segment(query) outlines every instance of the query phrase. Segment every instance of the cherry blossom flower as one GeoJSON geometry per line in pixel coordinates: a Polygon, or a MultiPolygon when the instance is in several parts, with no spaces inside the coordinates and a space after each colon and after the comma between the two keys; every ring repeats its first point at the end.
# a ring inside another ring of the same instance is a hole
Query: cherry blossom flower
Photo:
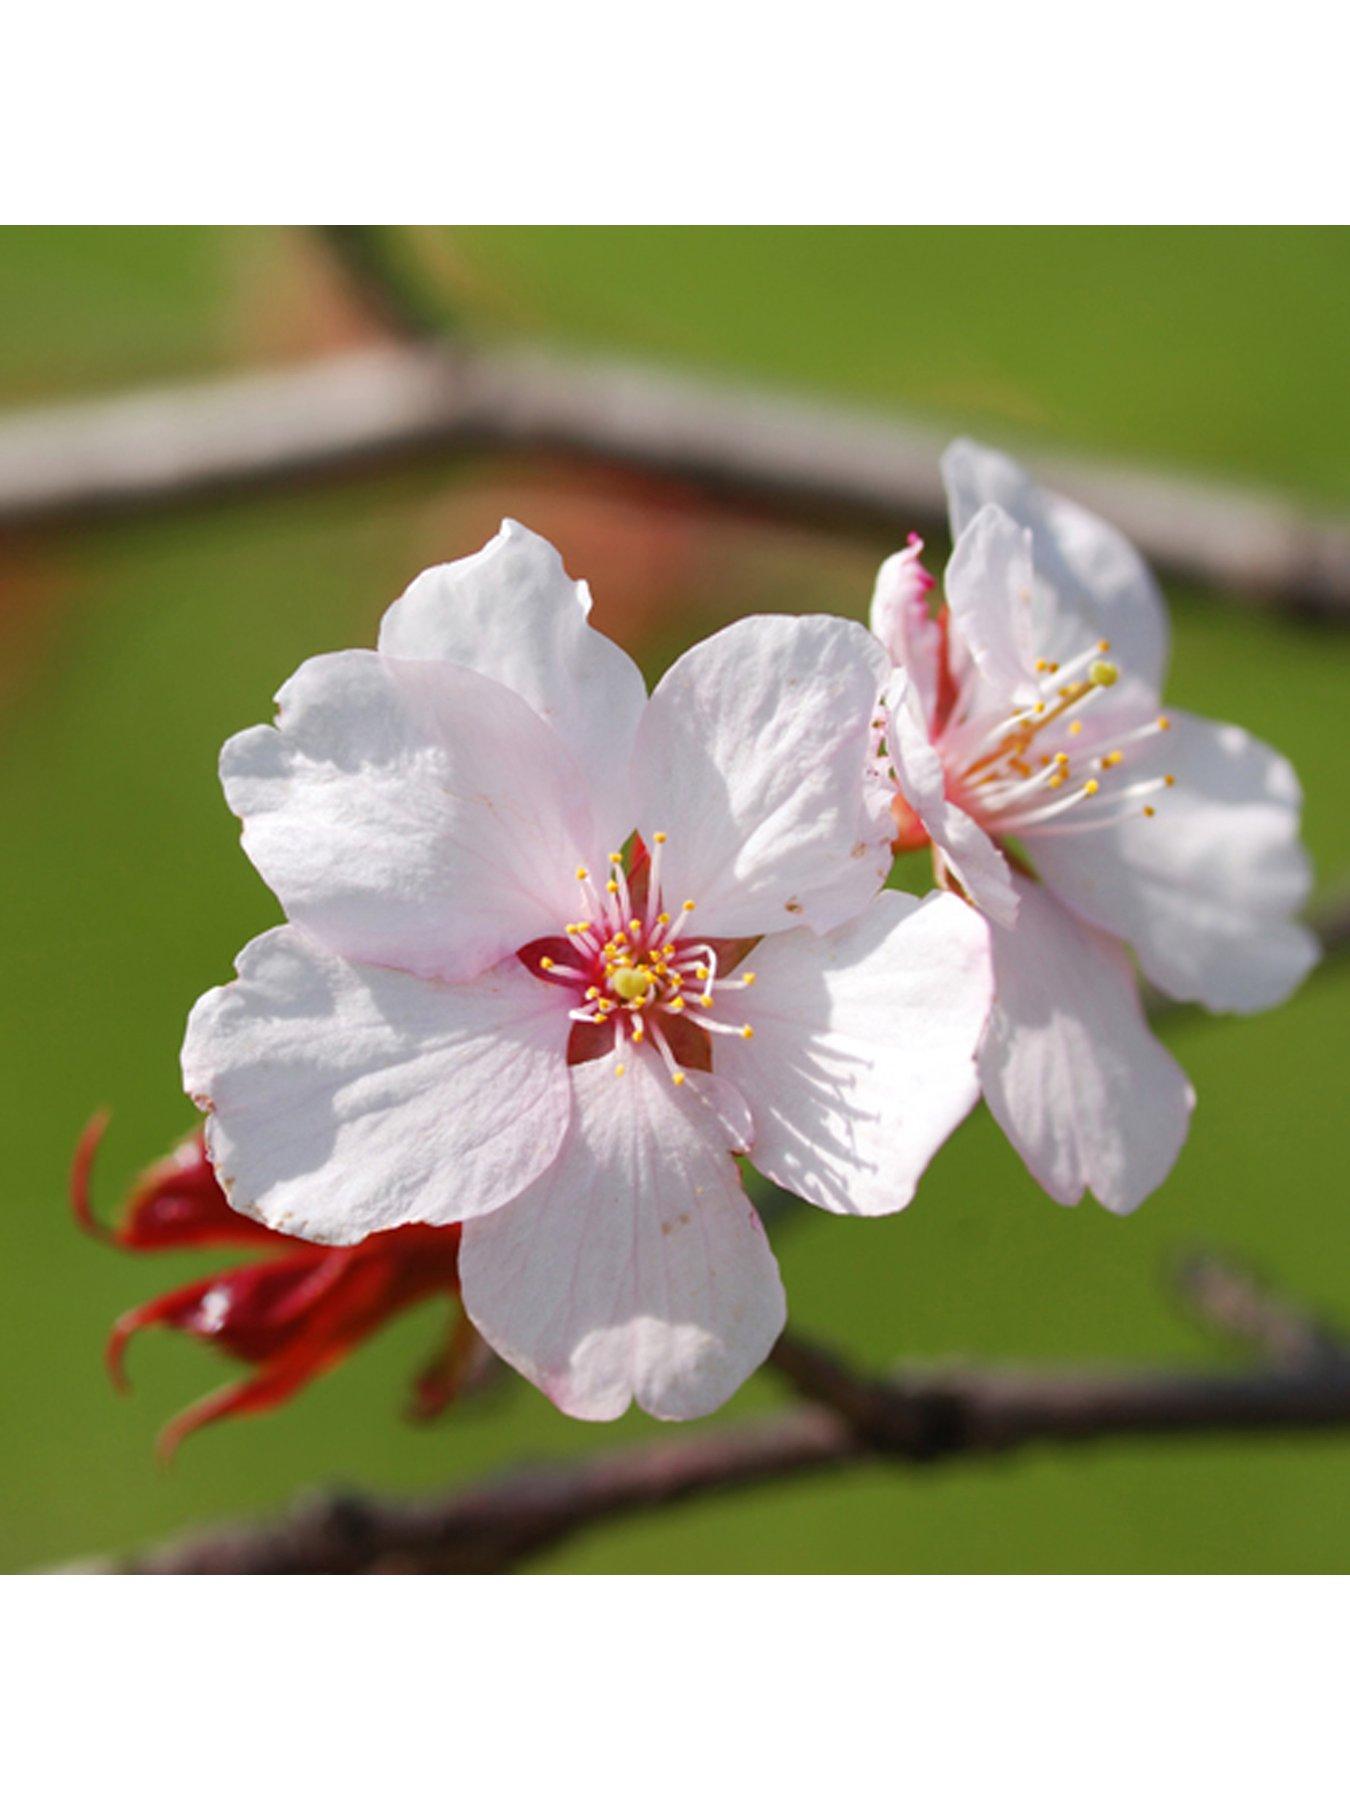
{"type": "Polygon", "coordinates": [[[1168,1176],[1187,1133],[1194,1096],[1183,1072],[1146,1027],[1127,946],[1148,979],[1169,995],[1220,1011],[1251,1012],[1277,1004],[1296,987],[1317,957],[1314,937],[1295,920],[1311,881],[1299,836],[1300,788],[1288,761],[1238,727],[1160,708],[1169,634],[1162,597],[1143,562],[1119,532],[1071,501],[1039,489],[1013,461],[961,440],[943,458],[955,542],[941,610],[932,612],[917,538],[880,569],[871,622],[899,671],[887,696],[888,740],[896,781],[897,849],[931,844],[941,883],[965,895],[991,921],[997,998],[979,1058],[983,1094],[1032,1174],[1057,1201],[1075,1203],[1089,1187],[1110,1210],[1128,1213],[1168,1176]]]}
{"type": "Polygon", "coordinates": [[[124,1314],[113,1326],[106,1354],[113,1381],[124,1387],[124,1354],[131,1338],[146,1327],[163,1326],[192,1336],[258,1371],[207,1396],[176,1417],[159,1436],[160,1454],[167,1459],[186,1435],[212,1421],[272,1410],[341,1360],[397,1313],[439,1293],[452,1297],[451,1325],[441,1349],[415,1380],[410,1412],[419,1421],[435,1417],[451,1402],[483,1346],[457,1305],[459,1227],[408,1226],[371,1236],[353,1248],[330,1248],[287,1237],[230,1208],[205,1152],[203,1133],[197,1132],[140,1177],[119,1223],[110,1230],[94,1217],[90,1198],[90,1173],[105,1121],[100,1116],[83,1133],[72,1170],[71,1196],[76,1219],[89,1233],[129,1251],[144,1252],[237,1246],[258,1251],[260,1258],[176,1288],[124,1314]]]}
{"type": "Polygon", "coordinates": [[[233,1206],[277,1229],[335,1245],[408,1224],[463,1224],[460,1268],[465,1310],[492,1346],[571,1415],[605,1420],[635,1401],[660,1418],[692,1418],[718,1407],[770,1351],[786,1312],[776,1264],[732,1158],[745,1153],[773,1180],[830,1212],[878,1215],[904,1206],[929,1158],[978,1097],[973,1057],[991,997],[986,930],[957,899],[876,893],[890,865],[889,796],[876,754],[885,653],[859,625],[825,617],[744,619],[685,654],[648,697],[635,664],[588,624],[589,595],[546,542],[509,521],[481,553],[421,575],[384,617],[377,650],[315,657],[280,690],[278,723],[242,732],[224,747],[222,778],[248,852],[290,919],[245,948],[234,983],[205,995],[191,1014],[184,1051],[185,1086],[206,1112],[208,1153],[233,1206]]]}

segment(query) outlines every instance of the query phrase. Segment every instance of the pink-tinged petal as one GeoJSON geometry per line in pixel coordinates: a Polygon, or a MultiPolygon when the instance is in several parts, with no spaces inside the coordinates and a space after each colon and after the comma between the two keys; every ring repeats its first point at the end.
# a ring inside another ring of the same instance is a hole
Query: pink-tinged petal
{"type": "Polygon", "coordinates": [[[890,671],[878,641],[856,623],[824,617],[765,616],[744,619],[691,649],[672,666],[654,692],[638,733],[634,773],[638,825],[648,843],[665,831],[662,890],[670,907],[695,899],[699,933],[731,937],[755,936],[805,923],[824,931],[863,907],[890,870],[890,823],[871,777],[880,697],[890,671]]]}
{"type": "Polygon", "coordinates": [[[955,878],[971,901],[992,920],[1010,926],[1016,918],[1017,901],[1008,864],[994,842],[969,815],[947,797],[942,761],[913,713],[903,672],[897,673],[886,695],[887,741],[896,780],[906,803],[918,817],[955,878]]]}
{"type": "Polygon", "coordinates": [[[932,726],[937,714],[943,650],[941,625],[930,609],[929,595],[935,583],[920,561],[924,543],[914,535],[905,549],[885,559],[878,573],[869,615],[869,626],[885,648],[894,665],[906,671],[924,724],[932,726]]]}
{"type": "Polygon", "coordinates": [[[1146,564],[1120,532],[1079,505],[1040,487],[1013,459],[968,440],[957,440],[947,449],[942,462],[954,535],[959,535],[984,506],[995,502],[1018,524],[1031,530],[1035,581],[1038,655],[1064,661],[1103,635],[1111,641],[1113,659],[1157,694],[1162,689],[1169,649],[1168,619],[1162,596],[1146,564]]]}
{"type": "Polygon", "coordinates": [[[596,1420],[617,1418],[632,1401],[657,1418],[688,1419],[708,1414],[727,1400],[767,1355],[785,1322],[785,1300],[774,1257],[757,1216],[742,1191],[732,1153],[745,1148],[750,1120],[738,1095],[718,1078],[690,1072],[684,1085],[676,1088],[653,1050],[630,1048],[621,1078],[613,1055],[573,1068],[574,1123],[563,1150],[550,1170],[505,1209],[465,1226],[459,1261],[467,1314],[494,1349],[571,1416],[596,1420]]]}
{"type": "Polygon", "coordinates": [[[534,938],[556,931],[577,911],[576,865],[593,851],[591,817],[583,781],[563,742],[516,694],[472,670],[448,663],[398,661],[373,652],[353,651],[314,658],[281,689],[277,724],[244,731],[224,745],[220,770],[230,808],[244,821],[243,846],[294,922],[339,954],[449,981],[472,978],[534,938]]]}
{"type": "Polygon", "coordinates": [[[477,554],[423,572],[385,614],[379,637],[380,652],[399,659],[451,661],[474,669],[517,693],[567,744],[590,789],[603,848],[618,848],[632,827],[631,804],[625,787],[634,735],[648,696],[640,671],[624,651],[589,625],[590,596],[586,584],[569,579],[557,550],[547,540],[508,519],[494,539],[477,554]]]}
{"type": "Polygon", "coordinates": [[[1075,1204],[1089,1188],[1106,1208],[1124,1215],[1139,1205],[1169,1175],[1188,1132],[1195,1095],[1184,1072],[1147,1027],[1130,961],[1118,944],[1084,924],[1038,885],[1018,876],[1019,912],[1015,929],[993,931],[996,1001],[979,1058],[983,1090],[990,1109],[1034,1177],[1061,1204],[1075,1204]]]}
{"type": "Polygon", "coordinates": [[[968,650],[988,700],[1004,706],[1032,704],[1041,694],[1034,665],[1037,657],[1032,612],[1033,591],[1030,534],[995,505],[982,508],[957,537],[945,579],[945,592],[954,632],[968,650]]]}
{"type": "Polygon", "coordinates": [[[238,958],[238,980],[204,994],[190,1014],[183,1052],[184,1088],[208,1114],[207,1146],[231,1205],[277,1230],[327,1244],[347,1244],[409,1222],[445,1225],[500,1207],[541,1174],[559,1150],[569,1118],[566,996],[510,959],[470,984],[446,985],[333,957],[293,927],[281,927],[251,942],[238,958]]]}
{"type": "MultiPolygon", "coordinates": [[[[1297,987],[1319,956],[1316,938],[1293,918],[1306,900],[1312,880],[1309,862],[1298,837],[1301,793],[1288,760],[1238,727],[1172,711],[1171,729],[1132,749],[1116,774],[1133,782],[1171,774],[1176,785],[1153,794],[1154,817],[1145,817],[1142,804],[1124,822],[1086,833],[1055,835],[1049,830],[1025,832],[1026,848],[1045,882],[1086,920],[1132,944],[1150,981],[1179,1000],[1197,1001],[1216,1011],[1254,1012],[1280,1003],[1297,987]]],[[[1070,816],[1088,822],[1093,801],[1070,816]]],[[[1109,789],[1104,782],[1100,798],[1109,805],[1109,789]]]]}
{"type": "Polygon", "coordinates": [[[714,1064],[745,1095],[754,1119],[753,1163],[771,1179],[828,1211],[860,1215],[890,1214],[906,1205],[931,1157],[978,1099],[975,1053],[989,1010],[992,990],[987,927],[973,909],[951,895],[931,895],[926,901],[888,890],[875,898],[863,916],[821,939],[802,931],[764,941],[749,959],[755,986],[718,1005],[728,1022],[752,1025],[753,1038],[717,1037],[714,1064]]]}

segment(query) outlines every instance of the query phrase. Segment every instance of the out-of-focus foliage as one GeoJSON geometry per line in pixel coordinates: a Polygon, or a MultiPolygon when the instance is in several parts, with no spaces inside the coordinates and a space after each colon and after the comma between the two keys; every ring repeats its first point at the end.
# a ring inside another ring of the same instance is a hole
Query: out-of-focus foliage
{"type": "MultiPolygon", "coordinates": [[[[597,592],[597,618],[654,674],[694,637],[750,609],[863,609],[880,547],[713,519],[651,484],[498,464],[417,472],[0,544],[0,940],[5,944],[0,1108],[1,1564],[16,1568],[146,1538],[209,1516],[264,1509],[329,1479],[408,1489],[468,1476],[525,1455],[583,1453],[659,1427],[583,1427],[517,1383],[420,1432],[398,1418],[407,1366],[429,1350],[440,1321],[415,1313],[281,1414],[205,1433],[164,1477],[150,1455],[156,1425],[230,1368],[188,1342],[148,1337],[134,1347],[130,1402],[107,1390],[100,1341],[112,1314],[205,1266],[189,1256],[148,1267],[79,1238],[65,1216],[64,1168],[81,1124],[98,1102],[116,1109],[103,1163],[106,1197],[192,1123],[175,1064],[186,1008],[277,910],[242,855],[214,779],[216,749],[228,732],[267,716],[271,692],[306,654],[370,640],[379,611],[421,565],[475,548],[508,511],[552,535],[597,592]]],[[[1346,234],[468,233],[430,247],[457,272],[457,303],[481,324],[666,357],[924,411],[1008,441],[1044,438],[1254,476],[1350,505],[1347,375],[1341,345],[1350,251],[1346,234]]],[[[1183,1017],[1168,1029],[1201,1094],[1194,1130],[1175,1178],[1131,1221],[1058,1209],[1032,1185],[987,1118],[975,1118],[937,1161],[909,1214],[875,1224],[804,1214],[778,1240],[797,1320],[878,1365],[892,1358],[1199,1359],[1226,1355],[1171,1313],[1160,1278],[1169,1255],[1198,1241],[1232,1249],[1349,1317],[1350,1220],[1342,1194],[1348,975],[1322,977],[1284,1012],[1246,1023],[1183,1017]]],[[[851,1476],[718,1503],[601,1533],[554,1559],[557,1568],[598,1570],[1327,1569],[1347,1567],[1344,1501],[1350,1447],[1329,1438],[1033,1454],[1007,1466],[851,1476]]],[[[12,404],[332,348],[361,336],[356,316],[310,247],[276,233],[0,233],[0,402],[12,404]]],[[[1350,639],[1175,592],[1174,703],[1240,720],[1293,755],[1307,784],[1309,837],[1325,884],[1350,875],[1342,744],[1350,639]]],[[[730,1416],[776,1403],[768,1375],[749,1384],[730,1416]]]]}

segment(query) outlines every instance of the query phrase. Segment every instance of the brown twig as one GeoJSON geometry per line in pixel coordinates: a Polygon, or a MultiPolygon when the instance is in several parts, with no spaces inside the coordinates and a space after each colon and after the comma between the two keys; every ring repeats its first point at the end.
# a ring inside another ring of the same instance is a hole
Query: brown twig
{"type": "Polygon", "coordinates": [[[451,308],[416,278],[395,232],[386,227],[367,225],[324,225],[309,228],[345,276],[353,292],[374,322],[396,340],[416,342],[445,335],[451,308]]]}
{"type": "Polygon", "coordinates": [[[1239,1342],[1255,1349],[1268,1361],[1283,1367],[1308,1369],[1329,1364],[1344,1364],[1348,1353],[1345,1339],[1330,1324],[1273,1292],[1255,1272],[1208,1251],[1194,1252],[1180,1259],[1175,1274],[1177,1288],[1190,1310],[1205,1322],[1239,1342]]]}
{"type": "Polygon", "coordinates": [[[526,1468],[450,1494],[410,1502],[346,1495],[311,1500],[274,1522],[229,1525],[127,1557],[80,1565],[82,1572],[155,1574],[224,1573],[502,1572],[514,1568],[607,1520],[660,1509],[695,1498],[879,1460],[911,1465],[1007,1453],[1036,1444],[1075,1444],[1108,1438],[1309,1430],[1350,1425],[1350,1359],[1320,1355],[1253,1372],[1077,1371],[958,1369],[904,1373],[886,1380],[858,1373],[832,1353],[786,1336],[774,1350],[772,1362],[808,1404],[738,1426],[670,1435],[586,1461],[526,1468]]]}
{"type": "MultiPolygon", "coordinates": [[[[169,505],[211,494],[363,469],[416,453],[552,451],[677,478],[721,500],[870,529],[889,541],[911,525],[939,525],[944,514],[937,461],[946,435],[904,421],[652,370],[534,350],[402,343],[311,362],[298,368],[53,407],[0,420],[0,526],[33,525],[169,505]]],[[[1115,521],[1160,568],[1241,598],[1350,619],[1350,523],[1319,519],[1278,496],[1075,460],[1037,459],[1037,473],[1115,521]]]]}

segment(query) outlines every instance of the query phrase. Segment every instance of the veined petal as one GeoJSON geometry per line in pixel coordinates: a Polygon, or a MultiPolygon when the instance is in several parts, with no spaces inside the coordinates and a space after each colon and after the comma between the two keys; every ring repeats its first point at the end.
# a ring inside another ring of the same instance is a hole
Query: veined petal
{"type": "Polygon", "coordinates": [[[864,1215],[892,1213],[907,1204],[928,1161],[979,1097],[974,1056],[990,1007],[991,979],[987,928],[974,910],[952,895],[931,895],[924,901],[889,890],[875,897],[863,915],[821,939],[801,930],[764,941],[753,954],[755,985],[737,997],[727,1016],[752,1025],[753,1038],[718,1037],[715,1066],[746,1096],[754,1121],[753,1163],[772,1180],[831,1212],[864,1215]]]}
{"type": "Polygon", "coordinates": [[[999,703],[1025,705],[1036,701],[1040,692],[1034,667],[1036,656],[1032,614],[1033,586],[1030,534],[997,505],[984,506],[958,535],[945,578],[945,592],[954,628],[969,651],[987,694],[999,703]]]}
{"type": "Polygon", "coordinates": [[[375,1232],[414,1222],[443,1225],[489,1211],[512,1199],[550,1164],[563,1139],[571,1106],[565,1054],[569,1026],[566,995],[529,975],[513,958],[468,984],[450,986],[334,957],[293,927],[281,927],[251,942],[238,959],[238,980],[204,994],[190,1014],[183,1052],[184,1088],[209,1116],[206,1144],[231,1205],[275,1229],[326,1244],[351,1244],[375,1232]]]}
{"type": "Polygon", "coordinates": [[[1298,837],[1301,796],[1296,776],[1285,758],[1241,729],[1173,711],[1170,728],[1138,748],[1128,763],[1131,780],[1172,773],[1176,785],[1157,793],[1155,817],[1138,812],[1118,824],[1073,836],[1027,830],[1026,845],[1043,880],[1087,921],[1131,943],[1149,980],[1179,1000],[1197,1001],[1216,1011],[1254,1012],[1285,1000],[1318,959],[1317,940],[1292,917],[1305,902],[1311,883],[1310,865],[1298,837]]]}
{"type": "Polygon", "coordinates": [[[655,1417],[680,1420],[702,1416],[720,1406],[764,1359],[786,1321],[783,1289],[763,1228],[741,1188],[732,1153],[745,1147],[750,1122],[743,1103],[725,1081],[692,1072],[677,1089],[650,1047],[628,1055],[626,1074],[617,1078],[614,1056],[573,1067],[574,1125],[554,1166],[508,1207],[465,1226],[459,1265],[468,1315],[494,1349],[573,1417],[598,1420],[618,1417],[632,1400],[655,1417]]]}
{"type": "Polygon", "coordinates": [[[380,652],[399,659],[451,661],[476,670],[517,693],[566,743],[589,786],[603,849],[617,848],[632,827],[631,802],[625,786],[634,735],[647,698],[642,674],[625,652],[587,623],[591,602],[587,584],[569,579],[557,550],[546,540],[508,518],[495,538],[476,554],[424,571],[386,612],[378,635],[380,652]]]}
{"type": "Polygon", "coordinates": [[[560,738],[516,694],[473,670],[449,663],[397,661],[374,652],[348,651],[307,661],[279,693],[277,725],[254,727],[229,740],[221,754],[221,774],[229,806],[244,821],[243,846],[294,922],[339,954],[445,980],[471,979],[531,939],[559,930],[577,906],[575,865],[594,854],[592,820],[583,780],[560,738]]]}
{"type": "Polygon", "coordinates": [[[969,815],[947,798],[943,765],[939,755],[916,718],[903,672],[896,672],[886,696],[887,742],[896,781],[906,802],[920,820],[954,876],[974,904],[991,919],[1010,926],[1016,917],[1017,902],[1008,865],[997,845],[969,815]]]}
{"type": "Polygon", "coordinates": [[[1017,524],[1031,529],[1038,654],[1064,661],[1101,635],[1111,640],[1113,658],[1156,693],[1161,690],[1168,658],[1169,634],[1165,603],[1144,561],[1119,531],[1074,502],[1042,488],[1010,457],[963,438],[949,447],[942,460],[954,536],[963,532],[983,506],[996,502],[1017,524]]]}
{"type": "Polygon", "coordinates": [[[639,827],[649,844],[658,830],[666,833],[662,889],[669,903],[696,900],[698,929],[713,936],[756,936],[802,924],[825,930],[862,908],[890,870],[889,822],[870,782],[880,696],[889,672],[884,649],[861,625],[824,616],[745,618],[697,645],[675,663],[654,691],[637,736],[634,776],[639,827]]]}
{"type": "Polygon", "coordinates": [[[1160,1185],[1171,1171],[1187,1134],[1195,1096],[1185,1073],[1147,1027],[1130,961],[1118,944],[1081,922],[1040,886],[1018,876],[1019,911],[1015,929],[992,931],[996,1000],[978,1061],[984,1094],[993,1114],[1032,1174],[1057,1202],[1075,1205],[1087,1187],[1112,1212],[1129,1213],[1160,1185]]]}

